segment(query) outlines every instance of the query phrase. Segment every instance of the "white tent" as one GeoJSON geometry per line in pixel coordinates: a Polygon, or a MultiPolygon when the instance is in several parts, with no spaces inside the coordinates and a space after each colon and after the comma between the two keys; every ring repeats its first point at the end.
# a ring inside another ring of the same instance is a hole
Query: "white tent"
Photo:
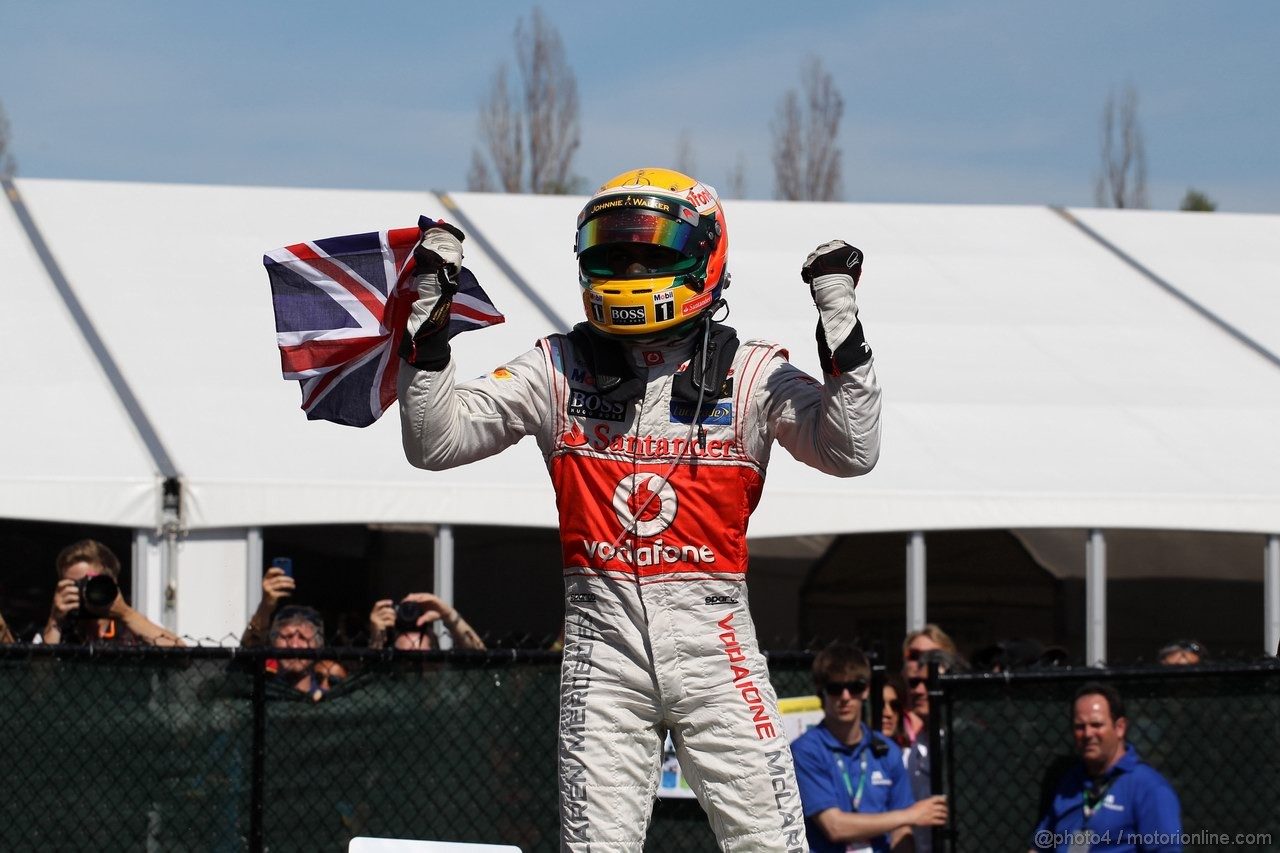
{"type": "MultiPolygon", "coordinates": [[[[815,373],[814,313],[797,271],[806,253],[821,240],[845,236],[868,254],[859,300],[886,399],[883,459],[873,474],[852,481],[826,478],[776,452],[752,537],[973,528],[1125,528],[1280,533],[1280,331],[1280,217],[1054,210],[1034,207],[815,204],[729,202],[731,323],[743,338],[768,337],[790,346],[794,362],[815,373]]],[[[5,373],[14,412],[0,462],[0,515],[12,518],[82,520],[154,528],[163,511],[156,443],[169,457],[182,488],[180,553],[167,565],[182,633],[220,636],[237,628],[257,586],[256,531],[268,525],[320,522],[555,525],[552,491],[533,443],[476,465],[443,474],[417,471],[403,461],[395,413],[364,431],[304,420],[296,384],[281,381],[262,253],[299,240],[413,224],[420,213],[459,220],[471,231],[466,259],[509,322],[454,339],[461,375],[481,373],[581,318],[570,240],[581,198],[158,185],[20,179],[14,207],[0,214],[0,276],[5,282],[7,350],[25,366],[5,373]],[[22,203],[114,367],[103,369],[16,215],[22,203]],[[120,387],[137,397],[133,410],[118,402],[120,387]]]]}

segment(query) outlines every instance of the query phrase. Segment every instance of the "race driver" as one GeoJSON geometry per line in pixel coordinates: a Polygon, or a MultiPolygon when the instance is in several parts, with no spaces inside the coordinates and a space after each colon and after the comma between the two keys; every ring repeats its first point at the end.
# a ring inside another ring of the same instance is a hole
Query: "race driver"
{"type": "Polygon", "coordinates": [[[562,851],[641,851],[651,813],[665,735],[670,732],[684,773],[725,851],[808,851],[789,748],[748,609],[746,529],[759,498],[774,439],[804,464],[841,477],[867,473],[879,457],[880,393],[854,301],[862,253],[842,240],[824,243],[808,256],[800,272],[820,313],[817,336],[824,377],[821,383],[789,364],[785,350],[764,340],[739,343],[734,330],[717,322],[729,283],[725,213],[712,187],[666,169],[637,169],[605,182],[578,216],[575,248],[586,323],[540,340],[534,348],[479,379],[457,385],[445,329],[462,257],[462,233],[452,226],[429,227],[415,250],[418,294],[401,347],[399,394],[405,452],[415,466],[438,471],[488,457],[531,434],[546,460],[557,496],[566,593],[566,629],[561,681],[559,772],[562,851]]]}

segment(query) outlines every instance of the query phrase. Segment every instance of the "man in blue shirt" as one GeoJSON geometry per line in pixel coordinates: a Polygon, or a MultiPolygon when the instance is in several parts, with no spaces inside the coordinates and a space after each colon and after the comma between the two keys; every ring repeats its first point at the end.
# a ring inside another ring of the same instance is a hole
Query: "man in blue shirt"
{"type": "Polygon", "coordinates": [[[816,656],[813,669],[815,685],[823,703],[824,720],[793,742],[792,751],[810,846],[812,853],[850,853],[854,851],[914,853],[911,825],[937,826],[945,823],[947,814],[945,797],[937,796],[915,802],[899,747],[878,733],[872,733],[862,721],[862,709],[869,692],[870,666],[864,654],[851,644],[833,644],[816,656]]]}
{"type": "Polygon", "coordinates": [[[1080,763],[1067,771],[1057,789],[1048,813],[1042,817],[1033,839],[1033,850],[1080,851],[1096,850],[1177,853],[1182,852],[1180,806],[1176,793],[1160,773],[1139,759],[1133,747],[1125,742],[1127,723],[1123,703],[1117,691],[1108,685],[1091,682],[1078,689],[1073,702],[1073,730],[1080,763]]]}

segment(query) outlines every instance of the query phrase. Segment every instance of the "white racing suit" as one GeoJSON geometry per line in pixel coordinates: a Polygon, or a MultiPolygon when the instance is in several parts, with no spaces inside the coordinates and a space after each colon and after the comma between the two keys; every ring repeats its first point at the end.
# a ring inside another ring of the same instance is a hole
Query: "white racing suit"
{"type": "Polygon", "coordinates": [[[623,404],[600,397],[585,362],[565,335],[552,335],[525,354],[481,378],[455,386],[453,362],[433,373],[402,365],[399,391],[405,452],[414,465],[438,471],[490,456],[532,434],[543,452],[557,494],[566,592],[566,629],[561,681],[559,778],[563,851],[641,851],[659,776],[664,735],[670,730],[684,775],[704,808],[723,851],[808,851],[789,746],[748,609],[746,528],[759,499],[774,438],[799,460],[830,475],[851,476],[869,471],[878,457],[880,394],[871,362],[820,383],[788,363],[785,351],[767,342],[749,341],[740,346],[718,399],[704,403],[705,448],[691,423],[694,405],[671,400],[672,379],[691,357],[692,338],[663,345],[623,344],[645,386],[642,400],[623,404]]]}

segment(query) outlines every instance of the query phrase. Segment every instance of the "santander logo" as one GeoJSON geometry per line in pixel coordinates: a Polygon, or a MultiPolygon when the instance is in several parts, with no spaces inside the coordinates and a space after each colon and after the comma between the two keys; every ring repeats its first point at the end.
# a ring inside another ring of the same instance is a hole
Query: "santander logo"
{"type": "Polygon", "coordinates": [[[584,446],[587,442],[587,437],[579,425],[575,423],[570,431],[565,433],[562,440],[565,445],[571,447],[579,447],[584,446]]]}

